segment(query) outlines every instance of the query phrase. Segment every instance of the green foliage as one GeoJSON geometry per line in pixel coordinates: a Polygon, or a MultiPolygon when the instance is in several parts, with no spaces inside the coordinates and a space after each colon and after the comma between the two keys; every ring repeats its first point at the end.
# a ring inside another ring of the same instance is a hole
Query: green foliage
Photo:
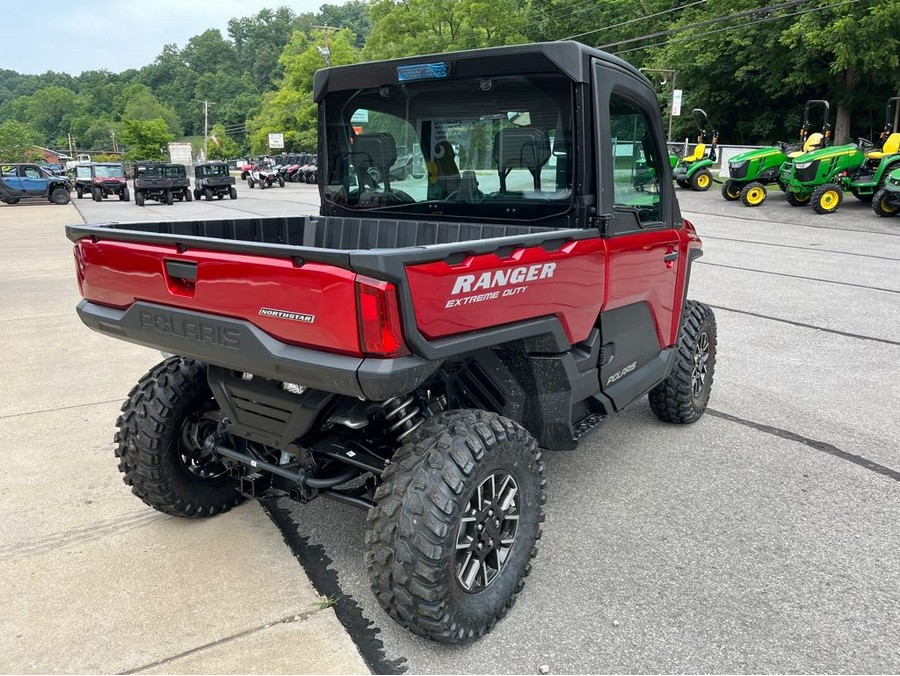
{"type": "Polygon", "coordinates": [[[208,158],[213,159],[222,160],[237,157],[240,153],[241,149],[238,143],[228,136],[223,125],[214,125],[210,131],[210,135],[208,143],[208,158]]]}
{"type": "MultiPolygon", "coordinates": [[[[284,133],[286,151],[310,150],[316,147],[316,106],[312,99],[312,85],[315,72],[325,66],[324,57],[317,48],[325,45],[320,31],[313,30],[313,37],[299,30],[294,33],[279,59],[285,71],[281,86],[276,92],[265,95],[260,113],[247,122],[253,154],[268,151],[268,133],[284,133]]],[[[330,60],[332,65],[343,65],[358,62],[359,54],[353,45],[353,35],[348,29],[329,35],[330,60]]]]}
{"type": "Polygon", "coordinates": [[[15,120],[6,120],[0,124],[0,160],[10,162],[17,162],[34,161],[43,155],[34,147],[38,134],[28,126],[15,120]]]}
{"type": "Polygon", "coordinates": [[[121,141],[129,147],[125,157],[130,160],[150,160],[165,159],[167,152],[166,144],[175,138],[170,131],[167,123],[162,117],[150,120],[127,119],[120,126],[121,141]]]}

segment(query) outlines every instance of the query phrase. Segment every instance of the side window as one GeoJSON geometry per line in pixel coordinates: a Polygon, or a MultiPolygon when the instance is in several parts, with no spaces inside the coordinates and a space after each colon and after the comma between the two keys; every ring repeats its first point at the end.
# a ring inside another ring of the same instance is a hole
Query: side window
{"type": "Polygon", "coordinates": [[[635,211],[642,226],[658,223],[661,219],[661,195],[664,172],[661,153],[654,138],[651,122],[647,114],[640,106],[614,92],[610,98],[610,113],[612,144],[612,161],[614,180],[614,198],[615,206],[635,211]]]}
{"type": "Polygon", "coordinates": [[[0,168],[0,177],[8,178],[17,177],[17,167],[14,165],[2,165],[0,168]]]}
{"type": "Polygon", "coordinates": [[[34,167],[25,167],[23,171],[24,176],[28,178],[35,179],[39,179],[45,177],[38,168],[34,167]]]}

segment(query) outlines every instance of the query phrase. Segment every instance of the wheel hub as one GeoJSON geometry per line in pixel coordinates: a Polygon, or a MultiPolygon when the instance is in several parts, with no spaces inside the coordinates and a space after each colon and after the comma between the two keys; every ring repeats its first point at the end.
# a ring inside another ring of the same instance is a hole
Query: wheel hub
{"type": "Polygon", "coordinates": [[[693,366],[691,380],[692,394],[695,398],[701,395],[708,373],[709,347],[709,340],[708,335],[704,332],[698,338],[693,357],[693,366]]]}
{"type": "Polygon", "coordinates": [[[222,461],[207,450],[205,442],[208,436],[216,431],[218,425],[216,419],[203,414],[195,414],[190,416],[185,420],[181,430],[179,449],[180,458],[188,472],[196,478],[205,481],[213,481],[227,474],[228,469],[222,461]]]}
{"type": "Polygon", "coordinates": [[[460,520],[456,544],[456,580],[466,592],[479,592],[491,584],[498,577],[506,562],[515,540],[519,516],[517,496],[518,487],[512,475],[504,470],[498,470],[482,481],[472,495],[460,520]]]}

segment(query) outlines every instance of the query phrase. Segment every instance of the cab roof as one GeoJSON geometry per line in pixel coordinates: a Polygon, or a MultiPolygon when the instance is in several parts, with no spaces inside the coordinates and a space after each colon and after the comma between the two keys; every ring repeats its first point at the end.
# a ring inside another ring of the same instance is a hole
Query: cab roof
{"type": "Polygon", "coordinates": [[[313,91],[315,101],[320,102],[328,92],[363,89],[399,83],[397,67],[441,63],[447,64],[447,79],[456,79],[542,73],[560,73],[577,83],[590,82],[591,61],[595,59],[607,62],[644,80],[645,76],[632,65],[613,55],[574,41],[558,41],[434,54],[334,67],[317,71],[315,75],[313,91]]]}

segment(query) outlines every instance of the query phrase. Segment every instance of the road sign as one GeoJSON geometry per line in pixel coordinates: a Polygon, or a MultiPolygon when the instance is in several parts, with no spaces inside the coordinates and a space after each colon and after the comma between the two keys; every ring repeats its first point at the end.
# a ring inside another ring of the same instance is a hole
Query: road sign
{"type": "Polygon", "coordinates": [[[671,116],[680,116],[681,111],[682,99],[682,89],[673,89],[671,116]]]}
{"type": "Polygon", "coordinates": [[[269,133],[268,136],[268,144],[269,148],[274,149],[284,149],[284,137],[283,133],[269,133]]]}

